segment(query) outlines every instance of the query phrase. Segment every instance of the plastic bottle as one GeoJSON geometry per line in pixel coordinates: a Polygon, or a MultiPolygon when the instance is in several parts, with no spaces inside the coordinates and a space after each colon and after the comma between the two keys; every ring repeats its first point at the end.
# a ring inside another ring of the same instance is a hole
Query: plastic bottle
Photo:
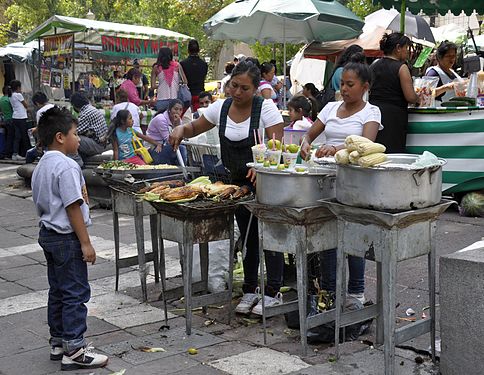
{"type": "Polygon", "coordinates": [[[467,88],[467,94],[466,92],[467,97],[476,98],[478,95],[478,88],[477,73],[472,73],[470,77],[469,82],[467,88]]]}

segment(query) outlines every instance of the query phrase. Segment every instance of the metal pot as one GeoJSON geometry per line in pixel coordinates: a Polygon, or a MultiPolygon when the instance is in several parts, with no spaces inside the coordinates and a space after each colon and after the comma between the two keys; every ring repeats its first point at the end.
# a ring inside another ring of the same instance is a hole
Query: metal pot
{"type": "Polygon", "coordinates": [[[417,159],[418,155],[406,154],[389,154],[387,168],[364,168],[354,165],[337,165],[336,200],[341,203],[346,205],[390,212],[403,211],[428,207],[439,203],[442,195],[442,166],[447,162],[443,159],[438,159],[442,165],[418,169],[409,169],[409,165],[417,159]]]}
{"type": "Polygon", "coordinates": [[[258,203],[270,205],[300,208],[318,205],[318,200],[335,197],[335,170],[319,168],[315,170],[311,170],[306,174],[290,173],[281,171],[266,169],[257,169],[256,196],[258,203]]]}

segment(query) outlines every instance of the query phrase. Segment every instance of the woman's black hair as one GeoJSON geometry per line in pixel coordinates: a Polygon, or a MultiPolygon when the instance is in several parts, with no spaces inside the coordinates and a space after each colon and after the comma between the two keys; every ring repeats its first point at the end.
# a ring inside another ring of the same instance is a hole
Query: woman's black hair
{"type": "Polygon", "coordinates": [[[158,115],[167,111],[169,112],[174,106],[178,104],[182,106],[182,108],[184,107],[184,103],[179,99],[175,98],[176,99],[170,99],[169,104],[168,102],[168,107],[157,111],[157,112],[154,117],[155,117],[158,115]]]}
{"type": "Polygon", "coordinates": [[[303,95],[296,95],[291,98],[287,105],[288,108],[292,108],[299,112],[300,108],[304,117],[310,117],[314,121],[316,120],[318,112],[318,105],[317,101],[313,98],[308,98],[303,95]]]}
{"type": "Polygon", "coordinates": [[[235,65],[234,63],[229,61],[225,65],[224,70],[227,75],[230,75],[235,67],[235,65]]]}
{"type": "Polygon", "coordinates": [[[111,142],[112,144],[116,139],[116,129],[123,125],[125,125],[128,119],[131,114],[129,110],[124,110],[124,109],[118,111],[115,118],[112,120],[111,125],[110,125],[106,136],[111,142]]]}
{"type": "Polygon", "coordinates": [[[408,37],[403,34],[398,32],[394,32],[389,34],[385,33],[380,41],[380,50],[382,50],[385,55],[389,55],[399,46],[412,45],[411,41],[408,37]]]}
{"type": "Polygon", "coordinates": [[[457,52],[458,47],[457,46],[455,43],[450,42],[446,40],[446,41],[441,42],[441,43],[437,49],[436,54],[438,60],[441,60],[450,50],[454,50],[457,52]]]}
{"type": "Polygon", "coordinates": [[[270,72],[273,68],[275,69],[274,65],[272,63],[268,62],[264,62],[260,67],[261,75],[262,77],[262,75],[270,73],[270,72]]]}
{"type": "Polygon", "coordinates": [[[351,57],[357,53],[361,53],[363,52],[363,48],[359,45],[353,44],[346,48],[340,56],[337,61],[335,68],[336,69],[340,67],[344,67],[350,60],[351,57]]]}
{"type": "Polygon", "coordinates": [[[254,64],[260,71],[261,66],[260,63],[258,59],[254,57],[248,57],[243,60],[244,61],[254,64]]]}
{"type": "Polygon", "coordinates": [[[85,94],[78,92],[75,93],[70,96],[70,101],[73,107],[77,109],[81,109],[84,106],[90,103],[89,102],[89,101],[85,94]]]}
{"type": "Polygon", "coordinates": [[[250,77],[255,88],[259,86],[261,78],[260,70],[257,65],[250,60],[255,58],[247,58],[247,59],[237,64],[231,74],[231,79],[237,76],[241,75],[246,74],[250,77]]]}
{"type": "Polygon", "coordinates": [[[60,132],[64,135],[68,134],[72,127],[77,125],[77,120],[75,120],[69,110],[62,108],[55,106],[44,112],[40,118],[37,126],[37,130],[40,143],[44,146],[50,146],[53,142],[56,134],[60,132]]]}
{"type": "Polygon", "coordinates": [[[349,61],[351,62],[347,63],[343,69],[343,72],[347,71],[351,71],[355,72],[357,76],[360,80],[363,83],[367,83],[371,84],[371,73],[368,65],[363,63],[349,61]]]}
{"type": "Polygon", "coordinates": [[[164,69],[168,69],[172,60],[173,60],[173,55],[171,49],[168,47],[161,47],[159,51],[156,63],[155,65],[159,65],[160,66],[164,69]]]}
{"type": "Polygon", "coordinates": [[[12,92],[16,92],[19,87],[21,87],[21,82],[18,80],[12,80],[10,83],[10,87],[12,91],[12,92]]]}
{"type": "Polygon", "coordinates": [[[319,91],[313,83],[307,83],[303,86],[306,90],[310,91],[312,97],[316,98],[319,93],[319,91]]]}
{"type": "Polygon", "coordinates": [[[189,54],[198,54],[200,51],[200,49],[198,41],[194,39],[190,39],[188,43],[188,50],[189,54]]]}

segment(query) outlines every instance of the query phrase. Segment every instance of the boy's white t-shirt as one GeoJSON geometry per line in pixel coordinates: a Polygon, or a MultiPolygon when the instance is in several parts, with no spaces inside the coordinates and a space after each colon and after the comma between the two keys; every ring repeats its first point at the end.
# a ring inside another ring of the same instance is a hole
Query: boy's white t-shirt
{"type": "Polygon", "coordinates": [[[342,100],[337,102],[329,102],[321,111],[318,115],[318,118],[325,126],[324,132],[326,136],[326,143],[330,145],[339,145],[344,143],[346,137],[350,135],[362,135],[364,126],[367,122],[377,122],[379,125],[379,131],[383,129],[381,122],[381,113],[378,107],[367,102],[363,109],[356,113],[346,118],[339,118],[337,115],[338,108],[343,104],[342,100]]]}
{"type": "Polygon", "coordinates": [[[14,92],[10,98],[10,102],[13,110],[12,119],[26,119],[28,118],[26,109],[22,103],[23,100],[24,102],[24,98],[22,94],[18,92],[14,92]]]}
{"type": "MultiPolygon", "coordinates": [[[[274,102],[270,99],[265,99],[262,104],[259,128],[265,129],[283,122],[283,118],[274,102]]],[[[244,121],[236,124],[228,115],[226,124],[225,137],[232,141],[239,141],[247,138],[253,135],[249,135],[250,123],[250,117],[244,121]]],[[[213,103],[204,111],[202,116],[214,125],[219,126],[221,110],[224,101],[219,100],[213,103]]]]}
{"type": "Polygon", "coordinates": [[[41,117],[43,113],[50,109],[54,107],[54,104],[51,103],[47,103],[37,111],[36,116],[36,123],[38,126],[41,117]]]}

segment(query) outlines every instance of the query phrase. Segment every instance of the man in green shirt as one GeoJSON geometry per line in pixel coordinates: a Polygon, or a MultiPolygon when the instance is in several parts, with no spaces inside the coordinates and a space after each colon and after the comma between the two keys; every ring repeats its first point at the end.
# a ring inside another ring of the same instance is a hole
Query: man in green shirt
{"type": "Polygon", "coordinates": [[[13,126],[12,119],[13,110],[10,103],[9,92],[10,90],[8,86],[4,86],[2,90],[3,95],[0,99],[0,113],[2,114],[0,118],[0,125],[5,128],[5,150],[0,154],[0,158],[5,158],[3,157],[11,158],[13,147],[14,130],[13,126]]]}

